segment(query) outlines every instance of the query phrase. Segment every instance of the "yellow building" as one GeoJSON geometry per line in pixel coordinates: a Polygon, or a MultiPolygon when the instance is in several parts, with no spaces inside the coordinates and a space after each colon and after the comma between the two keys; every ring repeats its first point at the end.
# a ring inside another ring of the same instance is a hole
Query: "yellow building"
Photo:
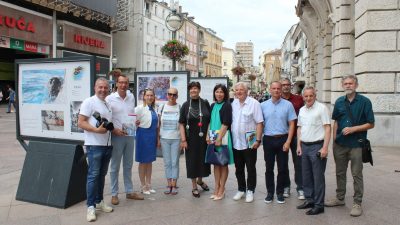
{"type": "Polygon", "coordinates": [[[200,63],[201,63],[200,67],[203,67],[203,76],[219,77],[222,76],[222,44],[223,40],[215,35],[217,33],[209,28],[200,28],[200,40],[203,41],[203,45],[201,45],[202,48],[200,52],[200,59],[201,57],[200,63]]]}
{"type": "Polygon", "coordinates": [[[263,63],[265,74],[265,80],[268,85],[273,81],[277,81],[280,79],[281,67],[281,50],[277,49],[264,54],[264,59],[264,65],[263,63]]]}

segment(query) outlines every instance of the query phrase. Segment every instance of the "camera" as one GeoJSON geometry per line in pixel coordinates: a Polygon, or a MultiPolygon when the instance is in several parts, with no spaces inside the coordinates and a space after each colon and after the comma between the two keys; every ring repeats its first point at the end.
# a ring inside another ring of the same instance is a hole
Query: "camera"
{"type": "Polygon", "coordinates": [[[105,130],[112,131],[114,128],[113,123],[108,121],[106,118],[101,117],[100,113],[96,112],[94,112],[93,115],[93,117],[97,120],[96,127],[99,127],[102,123],[103,125],[103,127],[107,129],[105,130]]]}

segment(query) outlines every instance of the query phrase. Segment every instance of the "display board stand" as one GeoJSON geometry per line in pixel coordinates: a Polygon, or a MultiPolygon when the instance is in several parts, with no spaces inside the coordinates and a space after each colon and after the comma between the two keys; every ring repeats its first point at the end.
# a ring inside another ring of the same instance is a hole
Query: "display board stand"
{"type": "Polygon", "coordinates": [[[18,188],[16,198],[18,200],[24,201],[60,208],[65,208],[82,201],[86,199],[86,188],[87,166],[86,158],[82,146],[74,144],[54,143],[35,141],[30,141],[28,147],[18,188]]]}

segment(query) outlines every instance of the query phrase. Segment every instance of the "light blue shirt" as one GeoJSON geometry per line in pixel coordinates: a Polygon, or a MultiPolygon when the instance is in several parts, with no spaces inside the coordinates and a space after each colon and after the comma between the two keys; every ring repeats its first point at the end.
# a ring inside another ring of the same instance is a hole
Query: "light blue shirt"
{"type": "Polygon", "coordinates": [[[292,103],[284,99],[280,98],[279,100],[274,103],[271,99],[261,103],[261,107],[264,119],[264,135],[272,136],[277,135],[288,134],[289,128],[289,121],[294,121],[297,117],[292,103]]]}

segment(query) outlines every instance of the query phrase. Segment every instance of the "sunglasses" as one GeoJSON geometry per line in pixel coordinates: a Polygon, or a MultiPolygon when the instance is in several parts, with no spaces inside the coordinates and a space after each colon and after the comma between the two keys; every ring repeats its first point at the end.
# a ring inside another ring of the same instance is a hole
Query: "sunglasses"
{"type": "Polygon", "coordinates": [[[178,95],[179,94],[172,93],[168,93],[168,96],[177,97],[178,95]]]}

